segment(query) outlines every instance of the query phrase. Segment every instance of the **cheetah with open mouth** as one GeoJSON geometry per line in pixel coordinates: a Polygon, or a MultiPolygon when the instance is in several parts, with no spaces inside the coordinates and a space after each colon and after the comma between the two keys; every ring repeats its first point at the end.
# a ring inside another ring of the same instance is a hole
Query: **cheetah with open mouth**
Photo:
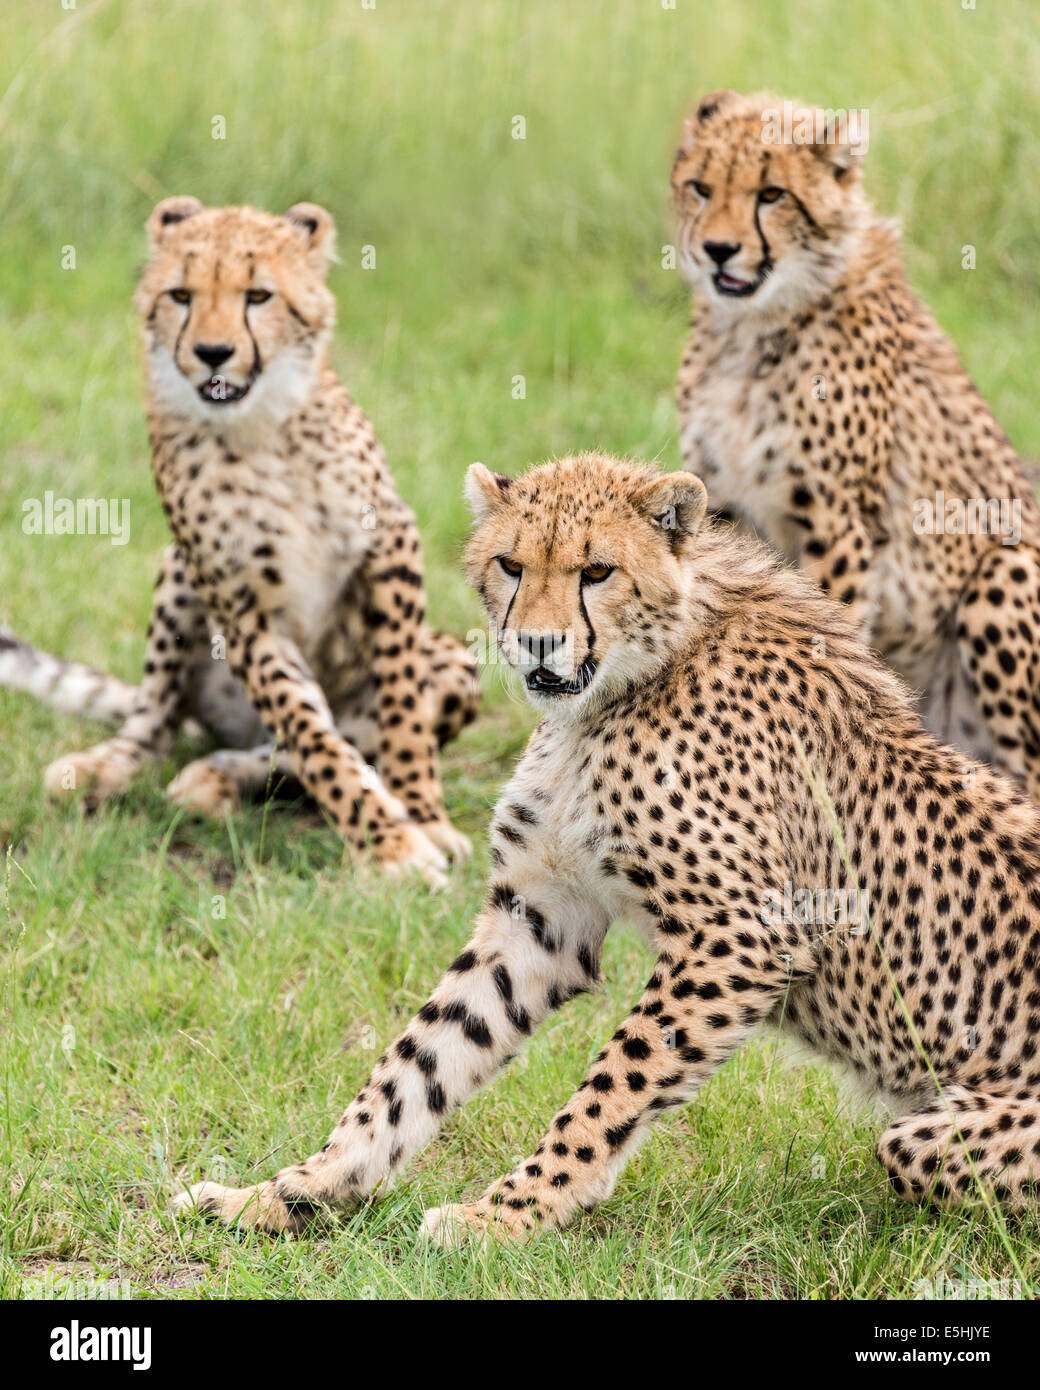
{"type": "Polygon", "coordinates": [[[473,1201],[428,1212],[424,1229],[448,1245],[467,1233],[507,1239],[557,1227],[604,1200],[654,1118],[688,1101],[761,1022],[780,1023],[827,1057],[842,1061],[901,1108],[879,1143],[880,1160],[901,1197],[953,1204],[980,1183],[987,1200],[1024,1203],[1040,1172],[1040,812],[1007,781],[937,742],[922,726],[900,681],[859,642],[846,609],[780,562],[763,543],[707,521],[702,482],[594,454],[543,465],[513,481],[474,464],[467,484],[478,522],[468,550],[468,573],[542,717],[498,805],[491,831],[493,873],[471,939],[422,1008],[384,1054],[320,1151],[258,1186],[235,1189],[204,1181],[177,1198],[177,1208],[272,1231],[299,1231],[318,1213],[385,1190],[455,1107],[495,1075],[545,1017],[596,982],[604,935],[617,918],[641,923],[658,954],[643,996],[599,1054],[529,1157],[473,1201]],[[786,912],[777,904],[819,884],[853,895],[869,909],[852,926],[786,912]]]}
{"type": "Polygon", "coordinates": [[[1019,458],[959,362],[955,350],[906,280],[896,227],[876,213],[862,192],[863,128],[843,127],[817,108],[792,106],[790,128],[813,139],[779,141],[775,124],[780,98],[724,91],[705,97],[687,127],[670,176],[679,221],[678,260],[693,289],[693,329],[677,379],[683,465],[703,479],[718,510],[752,529],[847,606],[859,634],[916,692],[923,721],[936,736],[999,768],[1040,801],[1040,510],[1019,458]]]}
{"type": "Polygon", "coordinates": [[[316,204],[299,204],[280,217],[246,207],[207,208],[192,197],[161,201],[147,221],[151,252],[136,293],[146,345],[148,420],[156,484],[173,536],[156,586],[142,683],[138,688],[38,652],[0,629],[0,684],[26,689],[59,706],[121,723],[117,736],[51,764],[44,784],[57,797],[80,791],[90,805],[122,792],[146,759],[169,752],[184,721],[197,720],[226,746],[182,769],[167,791],[174,803],[220,815],[275,776],[297,779],[332,819],[349,848],[394,875],[411,869],[440,886],[448,858],[466,858],[470,843],[447,819],[436,753],[476,712],[480,692],[475,664],[460,642],[427,628],[420,540],[414,516],[397,494],[373,428],[328,367],[325,356],[336,309],[325,278],[334,243],[333,218],[316,204]]]}

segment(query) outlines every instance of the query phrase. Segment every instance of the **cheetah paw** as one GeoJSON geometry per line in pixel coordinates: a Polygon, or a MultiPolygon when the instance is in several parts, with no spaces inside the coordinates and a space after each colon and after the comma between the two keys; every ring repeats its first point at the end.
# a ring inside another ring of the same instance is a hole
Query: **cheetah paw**
{"type": "Polygon", "coordinates": [[[474,1208],[460,1205],[454,1205],[429,1209],[423,1215],[420,1227],[420,1237],[443,1249],[458,1250],[474,1238],[480,1243],[488,1238],[487,1226],[481,1221],[474,1219],[474,1208]]]}
{"type": "Polygon", "coordinates": [[[472,844],[468,837],[459,831],[446,819],[436,821],[424,822],[421,827],[425,835],[450,859],[458,863],[465,863],[473,854],[472,844]]]}
{"type": "Polygon", "coordinates": [[[216,1219],[223,1224],[244,1229],[257,1229],[275,1233],[282,1233],[295,1229],[295,1224],[288,1208],[276,1193],[274,1183],[269,1181],[250,1188],[234,1189],[208,1180],[196,1184],[171,1199],[171,1211],[178,1218],[200,1215],[216,1219]]]}
{"type": "Polygon", "coordinates": [[[44,773],[43,784],[48,795],[54,798],[65,798],[82,792],[84,809],[91,810],[103,802],[122,793],[130,782],[137,768],[137,762],[121,748],[112,744],[100,744],[83,752],[67,755],[52,762],[44,773]]]}
{"type": "Polygon", "coordinates": [[[458,1250],[468,1243],[486,1244],[491,1241],[519,1240],[530,1236],[530,1229],[523,1223],[512,1225],[502,1218],[500,1209],[493,1213],[484,1211],[478,1203],[431,1208],[424,1213],[420,1228],[420,1237],[443,1249],[458,1250]]]}
{"type": "Polygon", "coordinates": [[[432,889],[441,889],[449,883],[446,875],[447,861],[442,853],[420,827],[408,822],[395,823],[387,833],[378,848],[378,856],[381,870],[389,877],[401,877],[416,871],[432,889]]]}
{"type": "Polygon", "coordinates": [[[189,764],[171,781],[166,790],[167,797],[176,804],[188,810],[219,819],[239,806],[239,794],[237,785],[225,772],[203,759],[189,764]]]}

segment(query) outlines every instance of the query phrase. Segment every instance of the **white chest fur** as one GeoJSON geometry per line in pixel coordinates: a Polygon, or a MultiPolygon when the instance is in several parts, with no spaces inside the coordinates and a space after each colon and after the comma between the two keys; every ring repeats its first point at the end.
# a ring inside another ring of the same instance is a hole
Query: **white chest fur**
{"type": "Polygon", "coordinates": [[[710,507],[738,515],[791,560],[795,560],[805,532],[791,523],[788,504],[790,491],[789,464],[798,458],[798,440],[783,405],[774,398],[780,388],[778,374],[760,370],[763,357],[768,358],[769,347],[736,335],[719,346],[695,353],[689,389],[681,401],[680,445],[684,464],[706,482],[710,507]]]}
{"type": "Polygon", "coordinates": [[[373,534],[362,497],[299,461],[259,448],[240,453],[222,447],[219,441],[205,440],[175,455],[166,468],[162,484],[164,494],[175,503],[170,517],[179,540],[194,557],[201,576],[217,576],[212,587],[231,594],[247,583],[260,598],[264,610],[276,616],[307,656],[327,629],[344,588],[371,548],[373,534]]]}

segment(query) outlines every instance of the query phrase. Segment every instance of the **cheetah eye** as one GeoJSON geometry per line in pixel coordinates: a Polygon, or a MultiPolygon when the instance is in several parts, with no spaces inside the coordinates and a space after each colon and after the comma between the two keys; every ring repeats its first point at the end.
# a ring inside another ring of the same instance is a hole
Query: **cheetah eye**
{"type": "Polygon", "coordinates": [[[686,186],[694,191],[701,199],[705,200],[709,199],[711,195],[711,191],[709,187],[699,180],[689,180],[686,186]]]}
{"type": "Polygon", "coordinates": [[[595,584],[602,583],[614,572],[615,567],[604,564],[596,564],[585,567],[581,572],[583,582],[595,584]]]}
{"type": "Polygon", "coordinates": [[[760,203],[769,204],[775,203],[785,196],[785,190],[776,186],[768,186],[760,191],[758,197],[760,203]]]}
{"type": "Polygon", "coordinates": [[[272,294],[269,290],[259,289],[251,289],[246,292],[246,300],[248,304],[253,305],[263,304],[271,299],[272,294]]]}
{"type": "Polygon", "coordinates": [[[167,292],[170,298],[176,303],[183,305],[190,303],[191,299],[191,292],[183,288],[171,289],[167,292]]]}
{"type": "Polygon", "coordinates": [[[506,574],[512,577],[517,577],[522,574],[523,566],[517,562],[510,559],[504,556],[499,556],[498,561],[501,567],[506,574]]]}

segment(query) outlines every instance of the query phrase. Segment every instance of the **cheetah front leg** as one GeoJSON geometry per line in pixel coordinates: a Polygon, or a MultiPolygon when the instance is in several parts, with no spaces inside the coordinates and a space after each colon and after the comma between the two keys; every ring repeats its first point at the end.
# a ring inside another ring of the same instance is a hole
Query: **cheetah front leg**
{"type": "Polygon", "coordinates": [[[477,717],[480,698],[480,682],[477,666],[471,654],[461,642],[445,633],[427,631],[426,642],[434,714],[433,729],[436,741],[441,748],[477,717]]]}
{"type": "Polygon", "coordinates": [[[1029,798],[1040,803],[1040,625],[1037,620],[1040,605],[1040,556],[1032,547],[998,547],[986,556],[962,594],[956,613],[956,637],[962,666],[978,710],[991,736],[994,764],[1021,784],[1029,798]]]}
{"type": "Polygon", "coordinates": [[[151,621],[147,632],[145,669],[136,704],[118,734],[82,752],[63,756],[52,763],[44,774],[45,789],[55,797],[81,791],[88,809],[124,791],[146,758],[164,754],[173,747],[189,693],[194,647],[206,638],[205,612],[189,583],[179,551],[175,545],[167,549],[154,593],[151,621]]]}
{"type": "Polygon", "coordinates": [[[532,1155],[472,1203],[433,1209],[424,1218],[424,1231],[442,1245],[453,1246],[466,1236],[509,1240],[565,1225],[577,1211],[590,1209],[608,1197],[624,1164],[634,1152],[652,1122],[666,1110],[690,1100],[704,1080],[736,1050],[754,1026],[769,1014],[791,981],[778,944],[763,930],[742,922],[741,940],[755,936],[754,946],[743,945],[738,954],[711,954],[712,947],[732,934],[691,927],[685,941],[662,952],[640,1002],[597,1057],[575,1095],[556,1115],[547,1133],[532,1155]]]}
{"type": "Polygon", "coordinates": [[[243,683],[257,711],[276,735],[291,760],[293,770],[305,788],[333,820],[346,844],[360,855],[370,846],[383,871],[393,874],[416,870],[433,886],[443,885],[446,862],[440,851],[415,823],[408,819],[403,803],[386,789],[381,778],[338,729],[324,693],[291,637],[271,629],[263,615],[246,616],[228,642],[228,660],[233,672],[243,683]]]}
{"type": "Polygon", "coordinates": [[[198,1210],[228,1223],[277,1231],[300,1230],[320,1208],[341,1206],[389,1187],[407,1162],[434,1134],[449,1112],[488,1081],[510,1058],[522,1042],[549,1013],[594,982],[609,916],[587,884],[566,882],[556,871],[550,876],[537,843],[519,850],[512,844],[504,848],[502,870],[491,883],[487,904],[477,919],[473,935],[424,1006],[380,1060],[320,1151],[257,1187],[234,1189],[203,1181],[175,1200],[176,1211],[198,1210]]]}
{"type": "Polygon", "coordinates": [[[380,548],[368,563],[366,574],[369,593],[368,625],[375,636],[371,668],[375,691],[375,713],[378,730],[378,767],[390,792],[402,800],[409,816],[432,842],[453,859],[464,860],[472,853],[469,840],[451,824],[444,805],[438,766],[438,746],[430,637],[424,626],[423,578],[418,535],[414,524],[406,520],[380,538],[380,548]]]}

